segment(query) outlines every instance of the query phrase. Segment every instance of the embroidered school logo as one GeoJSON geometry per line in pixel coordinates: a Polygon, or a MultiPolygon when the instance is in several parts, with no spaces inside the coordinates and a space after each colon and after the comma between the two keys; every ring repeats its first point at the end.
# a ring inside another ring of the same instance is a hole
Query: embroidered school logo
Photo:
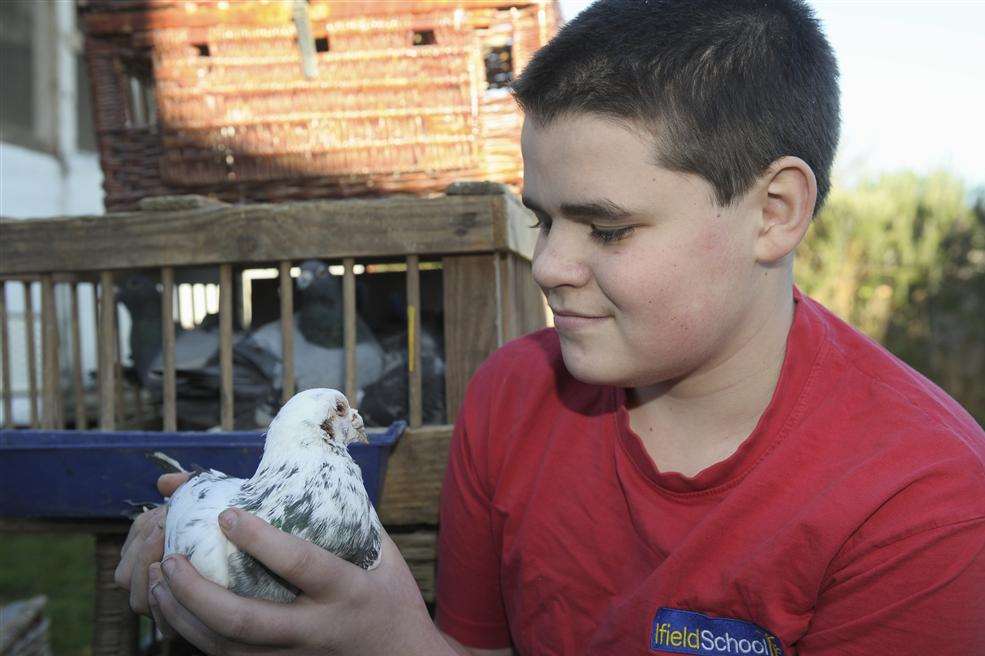
{"type": "Polygon", "coordinates": [[[737,619],[715,618],[696,612],[662,607],[657,612],[653,622],[650,643],[650,649],[699,656],[743,656],[748,655],[783,656],[782,644],[773,634],[753,623],[737,619]]]}

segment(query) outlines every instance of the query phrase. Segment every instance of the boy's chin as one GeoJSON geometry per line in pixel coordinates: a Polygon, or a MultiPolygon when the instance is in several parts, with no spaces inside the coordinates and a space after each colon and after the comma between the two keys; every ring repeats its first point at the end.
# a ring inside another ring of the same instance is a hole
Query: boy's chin
{"type": "Polygon", "coordinates": [[[669,374],[664,376],[654,372],[642,372],[627,365],[623,366],[612,358],[601,355],[597,357],[586,357],[582,354],[573,353],[569,354],[562,347],[562,355],[565,367],[572,377],[584,384],[628,388],[652,387],[673,380],[674,376],[669,374]]]}
{"type": "Polygon", "coordinates": [[[564,356],[565,367],[572,376],[581,383],[592,385],[623,387],[633,387],[633,377],[612,362],[603,357],[599,357],[597,362],[592,362],[590,358],[572,357],[564,356]]]}

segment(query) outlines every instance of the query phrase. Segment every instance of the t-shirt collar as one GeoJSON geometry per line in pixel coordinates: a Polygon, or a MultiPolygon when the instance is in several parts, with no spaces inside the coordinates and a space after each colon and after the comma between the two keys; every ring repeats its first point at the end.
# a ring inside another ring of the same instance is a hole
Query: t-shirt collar
{"type": "Polygon", "coordinates": [[[633,462],[637,470],[655,486],[672,493],[705,493],[731,485],[747,473],[781,441],[802,415],[805,409],[807,392],[815,378],[825,337],[826,328],[815,302],[803,295],[797,287],[793,285],[794,316],[787,338],[786,350],[778,382],[770,402],[752,432],[729,457],[704,469],[691,478],[675,472],[659,472],[640,439],[631,429],[627,410],[625,388],[613,388],[614,415],[620,445],[625,453],[633,462]]]}

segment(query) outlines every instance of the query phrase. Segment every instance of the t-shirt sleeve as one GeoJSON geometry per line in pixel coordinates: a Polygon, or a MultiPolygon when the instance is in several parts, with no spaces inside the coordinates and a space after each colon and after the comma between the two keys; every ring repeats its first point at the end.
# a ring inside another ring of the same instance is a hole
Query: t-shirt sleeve
{"type": "Polygon", "coordinates": [[[456,424],[451,443],[448,463],[441,494],[436,593],[436,621],[439,628],[465,646],[488,649],[509,647],[511,642],[500,584],[500,552],[492,523],[492,509],[488,479],[487,423],[483,418],[485,412],[475,392],[481,381],[473,380],[456,424]]]}
{"type": "Polygon", "coordinates": [[[839,656],[885,654],[912,656],[931,654],[985,654],[985,539],[985,516],[923,528],[908,534],[894,536],[889,542],[871,541],[840,558],[842,565],[828,580],[821,591],[808,632],[797,644],[799,656],[839,656]]]}

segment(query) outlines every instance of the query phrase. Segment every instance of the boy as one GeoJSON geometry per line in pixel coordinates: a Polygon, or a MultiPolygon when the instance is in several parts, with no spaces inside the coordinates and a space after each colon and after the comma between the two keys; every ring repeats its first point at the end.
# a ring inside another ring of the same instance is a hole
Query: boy
{"type": "MultiPolygon", "coordinates": [[[[295,646],[299,653],[395,653],[548,654],[985,654],[985,433],[944,393],[792,286],[792,255],[827,192],[838,131],[837,71],[832,52],[807,7],[797,0],[616,0],[592,5],[537,54],[514,88],[524,112],[525,200],[540,224],[533,274],[555,312],[556,327],[510,343],[491,357],[472,380],[456,427],[441,506],[436,632],[392,543],[379,573],[357,572],[238,511],[228,536],[306,593],[295,607],[273,607],[210,587],[180,559],[169,559],[165,578],[154,564],[156,615],[209,651],[263,653],[256,646],[295,646]]],[[[120,576],[141,596],[147,581],[130,578],[161,554],[144,521],[124,559],[120,576]]]]}

